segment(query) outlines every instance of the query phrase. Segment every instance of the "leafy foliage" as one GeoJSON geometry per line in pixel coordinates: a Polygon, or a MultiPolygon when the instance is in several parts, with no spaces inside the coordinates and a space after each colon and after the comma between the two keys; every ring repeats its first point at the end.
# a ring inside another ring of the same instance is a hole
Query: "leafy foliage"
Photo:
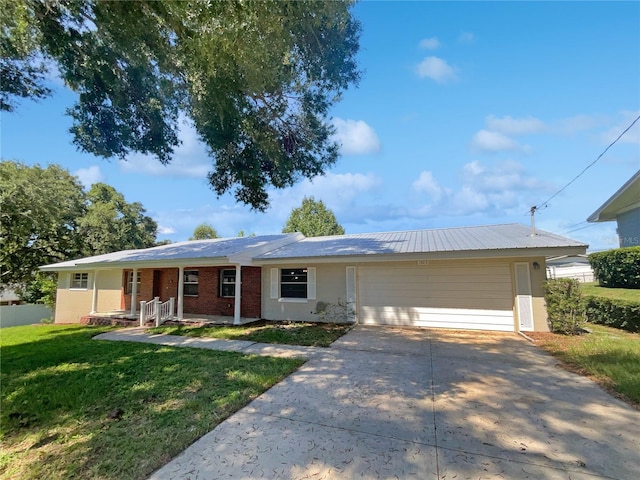
{"type": "Polygon", "coordinates": [[[82,250],[82,239],[78,234],[78,222],[85,213],[84,193],[78,180],[56,164],[43,168],[38,165],[31,167],[11,161],[0,162],[0,214],[1,222],[0,243],[0,263],[2,267],[1,284],[16,284],[31,280],[33,274],[39,266],[79,256],[82,250]]]}
{"type": "Polygon", "coordinates": [[[206,223],[202,223],[195,228],[192,237],[188,240],[199,240],[212,239],[219,238],[217,232],[214,227],[206,223]]]}
{"type": "Polygon", "coordinates": [[[52,273],[37,272],[32,281],[28,282],[24,288],[17,291],[21,299],[27,303],[32,304],[43,304],[53,309],[56,303],[57,283],[52,273]]]}
{"type": "Polygon", "coordinates": [[[585,320],[585,303],[582,296],[580,284],[576,279],[566,278],[561,278],[545,282],[545,298],[549,324],[552,332],[567,334],[577,334],[585,320]]]}
{"type": "Polygon", "coordinates": [[[589,261],[601,286],[615,288],[625,288],[640,289],[640,246],[634,246],[593,253],[589,255],[589,261]]]}
{"type": "Polygon", "coordinates": [[[598,297],[587,297],[586,302],[586,317],[589,322],[604,325],[625,330],[634,333],[640,332],[640,302],[626,301],[608,298],[598,297]]]}
{"type": "Polygon", "coordinates": [[[158,227],[156,222],[144,214],[145,210],[139,202],[127,203],[123,195],[110,186],[103,183],[95,183],[86,195],[88,201],[86,212],[79,222],[78,231],[84,242],[83,254],[88,256],[101,254],[133,248],[147,248],[155,245],[156,232],[158,227]]]}
{"type": "Polygon", "coordinates": [[[213,167],[207,179],[218,196],[232,190],[237,200],[263,211],[268,205],[267,186],[282,188],[293,184],[300,176],[311,177],[322,173],[337,160],[338,146],[332,138],[333,128],[326,120],[329,110],[346,88],[360,80],[355,58],[359,47],[360,24],[350,14],[351,1],[234,1],[188,2],[173,0],[139,0],[131,3],[102,0],[1,0],[15,3],[13,18],[2,17],[2,110],[12,110],[14,97],[39,97],[48,93],[43,85],[44,59],[56,66],[67,85],[78,94],[78,101],[68,112],[74,120],[71,132],[78,148],[105,157],[125,158],[134,151],[155,156],[160,162],[168,164],[178,143],[178,120],[183,116],[191,121],[212,155],[213,167]]]}
{"type": "Polygon", "coordinates": [[[302,206],[293,209],[282,231],[284,233],[290,233],[299,232],[308,237],[332,235],[341,235],[345,233],[344,228],[338,223],[336,218],[332,211],[328,209],[321,200],[317,201],[312,197],[309,198],[305,197],[302,202],[302,206]]]}
{"type": "Polygon", "coordinates": [[[35,273],[40,266],[83,256],[106,253],[126,249],[154,246],[157,226],[154,220],[144,214],[145,210],[140,203],[127,203],[122,195],[106,184],[95,184],[87,194],[78,180],[60,166],[52,165],[43,168],[37,165],[31,167],[12,161],[2,161],[0,165],[0,262],[2,269],[1,285],[24,284],[27,291],[30,287],[28,283],[34,281],[34,292],[41,290],[42,285],[35,273]]]}

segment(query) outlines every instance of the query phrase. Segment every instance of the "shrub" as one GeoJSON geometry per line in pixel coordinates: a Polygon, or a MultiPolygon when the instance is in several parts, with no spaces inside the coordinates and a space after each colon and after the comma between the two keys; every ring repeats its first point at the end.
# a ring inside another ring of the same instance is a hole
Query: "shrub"
{"type": "Polygon", "coordinates": [[[549,326],[552,332],[567,334],[577,334],[585,320],[585,302],[582,295],[580,284],[576,279],[565,278],[546,281],[544,285],[549,326]]]}
{"type": "Polygon", "coordinates": [[[589,261],[599,282],[600,286],[614,288],[627,288],[640,289],[640,246],[620,248],[602,252],[593,253],[589,255],[589,261]]]}
{"type": "Polygon", "coordinates": [[[622,329],[633,333],[640,332],[640,303],[601,297],[588,297],[586,301],[586,315],[589,322],[622,329]]]}

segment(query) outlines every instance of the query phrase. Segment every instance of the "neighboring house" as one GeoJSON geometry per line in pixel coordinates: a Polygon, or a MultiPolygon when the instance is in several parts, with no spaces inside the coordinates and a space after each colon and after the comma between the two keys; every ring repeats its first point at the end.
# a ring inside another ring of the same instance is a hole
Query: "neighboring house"
{"type": "Polygon", "coordinates": [[[9,287],[3,287],[5,288],[0,287],[0,306],[15,305],[19,305],[23,303],[21,299],[15,291],[15,290],[9,287]]]}
{"type": "Polygon", "coordinates": [[[617,231],[620,247],[640,246],[640,169],[615,193],[599,208],[587,218],[587,222],[596,222],[617,221],[617,231]]]}
{"type": "Polygon", "coordinates": [[[502,225],[305,238],[301,233],[184,242],[139,250],[124,251],[45,266],[42,270],[59,272],[56,322],[77,322],[90,313],[125,311],[135,315],[138,301],[159,297],[163,301],[176,297],[176,316],[180,319],[189,314],[229,316],[237,323],[249,318],[302,321],[319,320],[318,308],[345,302],[349,307],[348,320],[374,324],[513,331],[548,330],[542,285],[546,277],[545,257],[584,254],[588,245],[543,231],[531,236],[529,226],[510,224],[502,225]]]}
{"type": "Polygon", "coordinates": [[[547,276],[549,279],[566,278],[571,278],[576,279],[581,282],[591,282],[595,281],[594,273],[589,261],[587,255],[565,256],[547,258],[546,262],[547,268],[547,276]]]}

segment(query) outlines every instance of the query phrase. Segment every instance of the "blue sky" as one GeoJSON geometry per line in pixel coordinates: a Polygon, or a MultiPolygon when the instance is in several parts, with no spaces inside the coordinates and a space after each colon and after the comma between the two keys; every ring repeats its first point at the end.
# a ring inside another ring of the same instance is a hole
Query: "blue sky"
{"type": "MultiPolygon", "coordinates": [[[[270,194],[272,207],[264,213],[253,212],[228,195],[218,198],[209,188],[205,177],[211,163],[191,128],[185,125],[181,133],[183,142],[171,166],[165,168],[155,160],[135,154],[125,162],[103,159],[76,151],[67,132],[72,122],[63,114],[75,97],[58,82],[55,97],[37,103],[24,101],[15,114],[1,114],[1,157],[31,164],[59,164],[76,174],[86,186],[100,180],[116,187],[129,202],[140,201],[160,226],[159,239],[186,240],[200,222],[211,223],[221,236],[234,236],[239,232],[263,234],[280,232],[292,208],[299,206],[304,195],[322,199],[349,233],[506,223],[529,223],[529,207],[543,203],[591,163],[640,113],[640,2],[368,2],[357,3],[353,13],[362,23],[360,65],[365,73],[359,86],[348,91],[331,113],[342,145],[342,158],[325,175],[270,194]]],[[[614,223],[588,224],[584,220],[640,168],[640,121],[605,156],[536,215],[536,226],[589,243],[592,250],[618,247],[614,223]]]]}

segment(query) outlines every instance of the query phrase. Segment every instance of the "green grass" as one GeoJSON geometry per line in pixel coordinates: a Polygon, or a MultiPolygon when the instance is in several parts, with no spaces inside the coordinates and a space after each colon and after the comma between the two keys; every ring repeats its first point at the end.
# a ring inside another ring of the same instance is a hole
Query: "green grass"
{"type": "Polygon", "coordinates": [[[617,394],[635,406],[640,408],[640,335],[626,332],[618,329],[597,325],[589,324],[587,328],[592,332],[578,336],[570,336],[551,334],[536,334],[535,339],[538,346],[560,359],[572,369],[592,377],[607,389],[617,394]]]}
{"type": "Polygon", "coordinates": [[[582,284],[582,293],[587,296],[592,296],[629,301],[638,302],[640,303],[640,289],[607,288],[599,286],[597,282],[591,282],[582,284]]]}
{"type": "Polygon", "coordinates": [[[96,341],[91,337],[112,327],[54,326],[26,326],[0,329],[2,404],[0,416],[0,477],[4,479],[140,479],[145,478],[227,417],[301,365],[303,361],[244,355],[233,353],[122,342],[96,341]]]}
{"type": "Polygon", "coordinates": [[[334,341],[346,333],[352,326],[335,324],[289,323],[262,322],[241,326],[207,326],[203,327],[179,326],[163,326],[149,330],[150,333],[156,333],[200,337],[211,337],[238,340],[245,340],[263,343],[273,343],[295,345],[328,347],[334,341]]]}

